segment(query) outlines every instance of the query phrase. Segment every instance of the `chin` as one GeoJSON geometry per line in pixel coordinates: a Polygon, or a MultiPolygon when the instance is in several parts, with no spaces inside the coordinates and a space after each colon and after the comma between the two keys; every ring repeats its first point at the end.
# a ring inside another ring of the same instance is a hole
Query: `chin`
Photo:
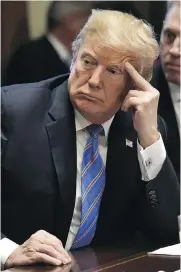
{"type": "Polygon", "coordinates": [[[94,115],[99,114],[100,112],[100,108],[94,105],[91,105],[91,103],[89,104],[84,104],[80,103],[82,104],[77,105],[80,112],[83,112],[87,114],[94,115]]]}
{"type": "Polygon", "coordinates": [[[172,75],[167,75],[166,77],[168,82],[178,85],[180,85],[180,76],[176,77],[178,76],[172,75]]]}
{"type": "Polygon", "coordinates": [[[95,103],[88,101],[76,101],[75,105],[74,105],[77,110],[81,113],[84,118],[85,118],[90,122],[95,123],[99,123],[102,118],[101,118],[103,114],[100,108],[100,106],[95,104],[95,103]]]}

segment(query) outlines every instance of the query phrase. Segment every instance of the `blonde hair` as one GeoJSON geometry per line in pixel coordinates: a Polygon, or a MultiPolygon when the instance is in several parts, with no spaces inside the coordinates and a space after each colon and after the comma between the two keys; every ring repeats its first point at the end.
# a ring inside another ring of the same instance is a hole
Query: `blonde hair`
{"type": "Polygon", "coordinates": [[[132,55],[136,56],[133,61],[132,65],[136,66],[136,62],[139,63],[139,69],[137,66],[137,69],[142,76],[148,81],[150,81],[152,76],[152,72],[154,61],[158,57],[159,53],[159,47],[155,37],[154,31],[150,25],[142,20],[137,18],[130,14],[112,10],[102,10],[94,9],[87,22],[82,29],[76,38],[72,45],[73,59],[77,55],[80,48],[84,43],[93,38],[98,38],[101,44],[104,44],[112,48],[122,55],[132,54],[132,55]]]}

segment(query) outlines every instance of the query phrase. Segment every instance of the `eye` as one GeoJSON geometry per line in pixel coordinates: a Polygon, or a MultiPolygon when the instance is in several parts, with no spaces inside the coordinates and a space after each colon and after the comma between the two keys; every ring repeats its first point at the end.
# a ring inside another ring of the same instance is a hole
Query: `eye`
{"type": "Polygon", "coordinates": [[[108,68],[107,70],[110,74],[115,75],[120,75],[121,74],[121,70],[117,68],[108,68]]]}
{"type": "Polygon", "coordinates": [[[82,57],[82,62],[84,67],[89,68],[91,68],[95,66],[96,65],[95,61],[90,59],[91,58],[84,57],[83,59],[82,57]]]}
{"type": "Polygon", "coordinates": [[[87,59],[82,60],[84,61],[84,64],[89,65],[91,62],[87,59]]]}
{"type": "Polygon", "coordinates": [[[176,37],[176,36],[173,32],[169,30],[165,30],[164,33],[164,38],[167,42],[172,43],[173,43],[176,37]]]}

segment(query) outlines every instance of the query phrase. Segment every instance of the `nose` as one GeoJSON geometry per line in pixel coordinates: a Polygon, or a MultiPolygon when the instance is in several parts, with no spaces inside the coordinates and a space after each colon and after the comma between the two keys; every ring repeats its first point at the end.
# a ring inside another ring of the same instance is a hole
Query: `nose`
{"type": "Polygon", "coordinates": [[[175,39],[169,51],[171,52],[169,53],[175,57],[179,57],[180,55],[180,37],[179,37],[175,38],[175,39]]]}
{"type": "Polygon", "coordinates": [[[101,88],[102,86],[102,79],[103,67],[99,66],[97,66],[92,73],[88,81],[89,85],[94,88],[101,88]]]}

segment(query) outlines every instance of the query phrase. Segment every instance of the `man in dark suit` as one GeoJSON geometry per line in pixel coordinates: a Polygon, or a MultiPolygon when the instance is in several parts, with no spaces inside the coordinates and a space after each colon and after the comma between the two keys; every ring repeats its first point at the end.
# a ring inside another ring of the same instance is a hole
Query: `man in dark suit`
{"type": "Polygon", "coordinates": [[[48,10],[47,17],[47,34],[37,39],[31,41],[19,47],[13,54],[8,65],[5,76],[5,85],[9,85],[13,84],[35,82],[47,79],[61,74],[68,73],[71,61],[71,44],[86,21],[90,12],[91,6],[89,2],[52,1],[48,10]]]}
{"type": "Polygon", "coordinates": [[[2,263],[9,267],[42,261],[54,265],[71,262],[67,251],[86,246],[118,243],[124,248],[125,244],[134,243],[134,239],[138,231],[148,238],[163,244],[176,242],[178,238],[177,217],[179,213],[179,188],[176,176],[165,149],[163,141],[166,137],[166,130],[163,120],[157,117],[157,111],[159,92],[149,84],[154,60],[158,54],[158,45],[150,27],[133,16],[116,11],[106,11],[94,10],[86,25],[73,43],[73,57],[70,76],[64,75],[38,83],[15,85],[3,88],[2,96],[2,231],[6,237],[1,240],[0,244],[4,249],[2,256],[2,263]]]}
{"type": "Polygon", "coordinates": [[[160,91],[159,108],[159,114],[163,117],[166,122],[168,130],[167,133],[167,151],[170,158],[175,169],[178,178],[180,181],[180,1],[170,2],[164,23],[163,28],[161,35],[161,61],[156,65],[151,84],[160,91]]]}

